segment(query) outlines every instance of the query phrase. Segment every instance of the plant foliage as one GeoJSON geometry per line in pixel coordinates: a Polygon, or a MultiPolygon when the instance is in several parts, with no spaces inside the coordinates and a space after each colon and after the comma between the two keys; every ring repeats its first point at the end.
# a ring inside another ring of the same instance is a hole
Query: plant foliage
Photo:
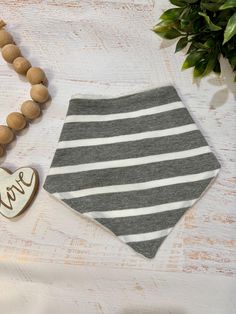
{"type": "Polygon", "coordinates": [[[153,31],[163,38],[170,39],[179,38],[177,43],[175,53],[188,46],[187,56],[183,64],[182,69],[194,68],[194,77],[201,77],[207,75],[212,71],[220,74],[221,70],[219,60],[221,55],[228,59],[233,71],[236,71],[236,0],[170,0],[170,2],[177,7],[166,10],[160,17],[160,22],[154,27],[153,31]]]}

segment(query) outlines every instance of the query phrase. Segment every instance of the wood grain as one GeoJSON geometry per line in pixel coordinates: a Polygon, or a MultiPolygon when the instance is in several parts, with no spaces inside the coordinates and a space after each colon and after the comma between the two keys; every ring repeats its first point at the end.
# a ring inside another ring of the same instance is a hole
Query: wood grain
{"type": "MultiPolygon", "coordinates": [[[[158,271],[173,272],[174,279],[181,272],[187,273],[221,275],[236,278],[236,108],[235,104],[236,88],[229,65],[223,60],[223,77],[211,75],[201,81],[193,82],[191,69],[181,73],[180,68],[185,56],[181,53],[174,55],[174,42],[164,42],[151,31],[152,26],[156,23],[161,12],[169,6],[167,1],[135,0],[84,0],[80,1],[50,0],[14,0],[4,1],[0,0],[0,14],[8,23],[8,27],[25,56],[36,66],[43,67],[50,82],[49,89],[53,100],[45,108],[43,116],[22,133],[13,145],[1,165],[12,170],[24,166],[33,166],[39,171],[41,179],[41,187],[39,195],[31,208],[22,216],[12,221],[0,217],[0,265],[11,265],[13,271],[20,270],[25,265],[32,268],[73,267],[88,276],[88,280],[93,281],[93,274],[100,274],[100,284],[109,289],[110,282],[117,280],[115,275],[138,271],[142,274],[158,271]],[[58,140],[71,95],[79,93],[90,94],[105,94],[114,96],[163,85],[173,83],[220,160],[222,167],[219,177],[197,205],[186,214],[162,246],[155,259],[149,261],[139,256],[113,236],[56,201],[42,189],[42,184],[48,171],[58,140]],[[111,280],[103,280],[103,274],[108,268],[111,280]],[[86,274],[86,267],[90,267],[90,272],[86,274]]],[[[29,98],[30,86],[0,58],[0,82],[1,124],[9,112],[19,109],[21,103],[29,98]]],[[[88,311],[83,313],[124,313],[115,306],[100,311],[99,306],[86,300],[88,311]]],[[[143,298],[142,291],[123,283],[120,289],[127,289],[126,297],[130,295],[143,298]]],[[[159,311],[154,308],[153,313],[210,313],[209,311],[159,311]]],[[[22,280],[37,281],[27,267],[22,274],[22,280]]],[[[149,295],[152,290],[150,275],[148,287],[144,288],[145,295],[149,295]]],[[[235,313],[230,307],[228,311],[216,310],[212,313],[235,313]]],[[[94,288],[99,295],[100,285],[94,288]]],[[[141,279],[137,274],[137,287],[141,279]]]]}
{"type": "Polygon", "coordinates": [[[201,275],[171,273],[137,270],[122,269],[114,273],[114,269],[106,268],[99,269],[95,272],[93,267],[77,267],[61,265],[49,265],[34,263],[35,265],[21,264],[18,268],[8,263],[0,266],[0,270],[5,272],[0,284],[1,291],[0,298],[0,304],[8,314],[42,313],[47,314],[53,313],[61,314],[70,313],[75,314],[79,313],[106,314],[114,313],[121,314],[194,314],[204,313],[211,314],[235,313],[236,307],[235,297],[236,287],[233,278],[201,275]],[[38,269],[37,274],[34,267],[38,269]]]}

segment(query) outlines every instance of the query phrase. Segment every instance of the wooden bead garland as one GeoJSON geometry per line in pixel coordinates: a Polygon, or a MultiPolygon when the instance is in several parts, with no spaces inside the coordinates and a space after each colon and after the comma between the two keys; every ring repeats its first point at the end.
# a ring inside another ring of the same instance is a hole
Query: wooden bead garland
{"type": "Polygon", "coordinates": [[[32,67],[30,62],[21,55],[21,50],[15,45],[12,35],[2,28],[6,25],[4,21],[0,20],[0,47],[2,50],[2,55],[5,61],[11,64],[16,72],[21,75],[25,75],[27,79],[32,85],[30,92],[31,98],[34,100],[28,100],[24,102],[21,106],[21,112],[13,112],[8,115],[6,121],[8,125],[0,125],[0,158],[5,154],[5,145],[6,145],[12,142],[15,136],[15,132],[19,132],[27,126],[27,121],[31,122],[33,120],[39,117],[41,113],[40,105],[46,102],[50,98],[47,87],[43,84],[46,80],[46,76],[43,70],[37,67],[32,67]]]}
{"type": "Polygon", "coordinates": [[[22,104],[21,109],[22,114],[28,119],[31,120],[33,120],[39,117],[41,113],[40,106],[38,104],[31,100],[27,100],[29,101],[26,101],[22,104]]]}
{"type": "Polygon", "coordinates": [[[27,122],[26,121],[25,116],[24,118],[23,114],[17,112],[13,112],[8,115],[6,120],[7,122],[8,127],[16,131],[19,131],[25,128],[27,122]]]}
{"type": "Polygon", "coordinates": [[[0,143],[3,144],[7,144],[11,143],[14,137],[14,133],[12,132],[11,128],[8,127],[3,125],[0,125],[0,143]]]}
{"type": "Polygon", "coordinates": [[[12,44],[6,44],[2,49],[2,55],[5,61],[9,63],[13,63],[13,62],[16,58],[21,56],[21,54],[20,50],[16,45],[12,44]]]}
{"type": "Polygon", "coordinates": [[[30,62],[23,57],[17,57],[13,62],[13,67],[15,71],[19,74],[23,75],[27,75],[26,74],[31,67],[31,66],[30,62]]]}
{"type": "Polygon", "coordinates": [[[27,74],[27,78],[29,82],[33,85],[43,83],[45,81],[46,77],[46,76],[43,70],[37,67],[32,67],[28,70],[27,74]]]}
{"type": "Polygon", "coordinates": [[[11,35],[6,31],[4,30],[0,30],[0,48],[1,48],[8,44],[12,44],[13,43],[13,39],[11,35]]]}
{"type": "Polygon", "coordinates": [[[36,102],[41,103],[45,103],[48,99],[49,97],[48,90],[44,85],[40,84],[35,84],[37,85],[33,85],[31,88],[30,94],[32,99],[36,102]]]}

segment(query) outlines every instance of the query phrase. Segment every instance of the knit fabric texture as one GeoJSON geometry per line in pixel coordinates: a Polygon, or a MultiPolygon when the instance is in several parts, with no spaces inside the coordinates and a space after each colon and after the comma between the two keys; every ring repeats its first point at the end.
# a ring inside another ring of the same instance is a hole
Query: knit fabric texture
{"type": "Polygon", "coordinates": [[[138,252],[148,258],[153,258],[162,243],[183,215],[202,195],[219,171],[220,165],[194,121],[172,85],[159,88],[136,94],[110,99],[75,98],[70,100],[69,108],[50,170],[44,185],[46,190],[81,214],[95,220],[111,231],[121,240],[138,252]]]}

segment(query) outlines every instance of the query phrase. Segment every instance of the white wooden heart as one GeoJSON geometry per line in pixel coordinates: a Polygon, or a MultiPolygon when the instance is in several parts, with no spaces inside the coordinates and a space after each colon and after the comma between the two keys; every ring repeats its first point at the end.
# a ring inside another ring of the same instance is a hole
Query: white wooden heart
{"type": "Polygon", "coordinates": [[[0,213],[8,218],[12,218],[18,215],[28,208],[32,201],[38,189],[38,182],[39,184],[38,174],[36,170],[32,168],[28,167],[18,169],[12,174],[8,169],[0,168],[0,213]]]}

